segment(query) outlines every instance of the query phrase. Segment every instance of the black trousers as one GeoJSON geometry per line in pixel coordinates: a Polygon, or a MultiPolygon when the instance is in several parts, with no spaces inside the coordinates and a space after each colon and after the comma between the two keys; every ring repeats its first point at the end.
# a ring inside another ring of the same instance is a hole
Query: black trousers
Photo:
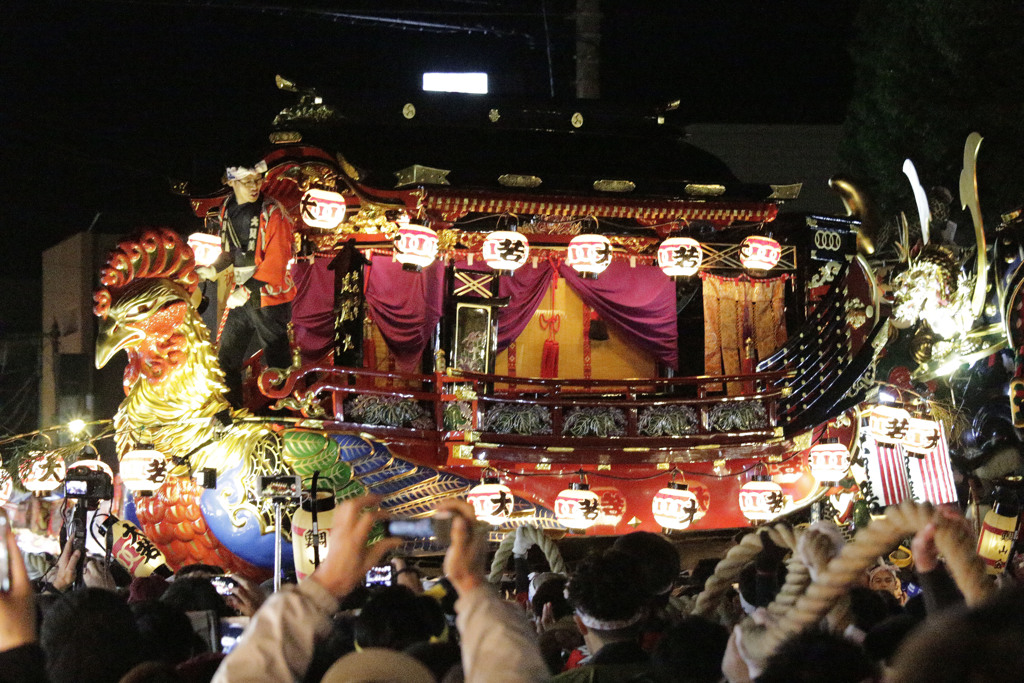
{"type": "Polygon", "coordinates": [[[254,335],[264,353],[264,363],[269,367],[286,368],[292,363],[286,325],[291,321],[291,304],[287,303],[273,306],[261,307],[251,299],[242,306],[229,310],[220,338],[218,353],[218,361],[223,372],[228,390],[227,398],[234,407],[242,407],[242,367],[247,357],[247,352],[254,335]]]}

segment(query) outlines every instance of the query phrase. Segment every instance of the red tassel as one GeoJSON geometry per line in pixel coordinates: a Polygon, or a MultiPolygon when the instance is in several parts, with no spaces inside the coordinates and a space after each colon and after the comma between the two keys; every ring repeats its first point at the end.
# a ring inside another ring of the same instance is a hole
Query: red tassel
{"type": "Polygon", "coordinates": [[[559,346],[558,342],[553,339],[547,339],[543,346],[541,369],[541,378],[558,378],[558,366],[559,346]]]}

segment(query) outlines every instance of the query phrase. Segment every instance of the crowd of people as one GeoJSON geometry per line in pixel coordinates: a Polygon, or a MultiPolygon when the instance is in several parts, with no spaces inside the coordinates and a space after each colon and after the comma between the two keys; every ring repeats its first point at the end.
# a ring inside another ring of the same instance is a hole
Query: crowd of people
{"type": "Polygon", "coordinates": [[[5,540],[10,559],[8,589],[0,592],[0,682],[126,683],[279,681],[370,682],[520,682],[561,681],[606,683],[800,682],[813,683],[1011,681],[1024,679],[1024,589],[1009,583],[980,605],[966,606],[935,547],[933,525],[915,535],[903,568],[879,562],[822,622],[789,638],[766,657],[753,656],[744,641],[750,623],[772,618],[765,609],[785,583],[788,550],[764,538],[762,548],[711,614],[695,615],[693,594],[701,588],[697,576],[684,583],[677,548],[662,535],[638,532],[619,537],[614,544],[577,562],[566,575],[549,571],[525,534],[518,534],[513,549],[514,588],[503,595],[487,579],[488,534],[464,501],[447,501],[437,511],[452,518],[451,540],[439,576],[425,582],[415,567],[395,558],[393,586],[366,588],[366,573],[393,555],[401,541],[389,538],[368,544],[375,525],[386,517],[372,498],[359,498],[339,505],[324,561],[308,578],[275,591],[234,576],[225,597],[215,588],[220,569],[199,564],[182,568],[172,577],[123,578],[90,558],[79,575],[79,554],[69,546],[52,562],[33,554],[23,557],[9,528],[5,540]],[[227,626],[247,618],[243,632],[232,645],[227,626]]]}

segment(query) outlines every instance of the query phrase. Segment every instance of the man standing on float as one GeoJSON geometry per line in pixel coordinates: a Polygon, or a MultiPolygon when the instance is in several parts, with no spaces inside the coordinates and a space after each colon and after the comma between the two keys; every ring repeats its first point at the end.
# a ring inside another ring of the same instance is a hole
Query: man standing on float
{"type": "Polygon", "coordinates": [[[293,232],[291,220],[281,205],[272,198],[262,197],[260,192],[267,165],[262,161],[253,168],[231,167],[226,168],[226,182],[233,190],[220,209],[220,233],[223,252],[213,265],[196,269],[201,278],[214,280],[218,272],[230,265],[234,265],[234,286],[226,301],[227,315],[219,339],[218,360],[228,388],[227,398],[234,407],[242,407],[242,368],[249,343],[254,333],[264,352],[264,362],[269,367],[288,367],[291,363],[287,326],[291,318],[291,302],[297,292],[288,268],[292,256],[293,232]]]}

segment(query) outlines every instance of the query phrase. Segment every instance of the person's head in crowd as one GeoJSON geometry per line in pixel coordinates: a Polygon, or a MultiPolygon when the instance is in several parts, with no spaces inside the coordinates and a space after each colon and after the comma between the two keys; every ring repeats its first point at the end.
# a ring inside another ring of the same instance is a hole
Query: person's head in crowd
{"type": "Polygon", "coordinates": [[[605,644],[637,639],[646,609],[647,593],[641,582],[637,580],[638,573],[637,560],[613,548],[600,553],[591,555],[583,560],[569,579],[567,587],[568,599],[574,610],[574,618],[592,654],[596,654],[605,644]]]}
{"type": "Polygon", "coordinates": [[[174,665],[189,659],[193,655],[195,635],[190,620],[183,610],[165,602],[155,600],[132,605],[131,609],[142,640],[143,660],[161,661],[174,665]]]}
{"type": "Polygon", "coordinates": [[[716,683],[722,679],[721,663],[729,640],[729,631],[723,626],[700,616],[687,616],[665,630],[652,655],[653,674],[657,683],[716,683]]]}
{"type": "Polygon", "coordinates": [[[380,648],[403,650],[417,642],[429,641],[432,636],[440,636],[444,629],[445,622],[439,607],[428,597],[418,596],[404,586],[390,586],[379,589],[366,603],[355,620],[354,635],[357,649],[380,648]],[[431,612],[425,601],[430,601],[435,605],[436,611],[431,612]]]}
{"type": "Polygon", "coordinates": [[[929,617],[907,637],[893,659],[890,680],[902,683],[1001,683],[1012,680],[1024,680],[1024,586],[1018,586],[999,593],[975,607],[958,606],[929,617]]]}
{"type": "Polygon", "coordinates": [[[531,607],[535,618],[540,619],[545,605],[550,603],[552,615],[556,620],[572,615],[573,610],[565,596],[565,588],[568,580],[563,576],[555,574],[548,574],[546,579],[536,587],[531,583],[530,590],[532,594],[530,598],[531,607]]]}
{"type": "Polygon", "coordinates": [[[140,603],[159,599],[170,585],[165,579],[155,574],[146,577],[138,577],[133,579],[129,586],[129,592],[127,600],[129,604],[140,603]]]}
{"type": "Polygon", "coordinates": [[[324,675],[321,683],[436,683],[435,677],[425,665],[410,655],[403,652],[380,648],[370,648],[365,650],[348,654],[337,661],[324,675]]]}
{"type": "Polygon", "coordinates": [[[874,590],[861,586],[854,586],[849,590],[850,624],[858,630],[860,638],[878,624],[887,618],[901,613],[902,609],[892,594],[885,591],[874,590]]]}
{"type": "Polygon", "coordinates": [[[891,666],[892,659],[901,644],[916,626],[921,623],[921,619],[910,614],[899,614],[885,618],[868,631],[862,644],[869,657],[879,665],[887,667],[891,666]]]}
{"type": "Polygon", "coordinates": [[[872,683],[880,680],[878,669],[860,646],[839,635],[817,630],[808,630],[784,642],[768,659],[762,672],[756,679],[757,683],[872,683]]]}
{"type": "Polygon", "coordinates": [[[204,578],[208,578],[214,576],[221,575],[225,573],[223,568],[214,565],[199,563],[186,565],[177,570],[175,574],[175,580],[189,576],[204,578]]]}
{"type": "Polygon", "coordinates": [[[63,595],[49,610],[41,629],[41,646],[45,654],[47,674],[51,683],[107,683],[117,680],[139,662],[142,642],[129,606],[114,593],[101,589],[87,588],[63,595]]]}
{"type": "Polygon", "coordinates": [[[907,597],[903,592],[897,568],[890,564],[882,564],[869,570],[868,575],[868,586],[874,590],[884,591],[890,593],[898,600],[901,605],[906,601],[907,597]]]}
{"type": "Polygon", "coordinates": [[[461,663],[461,650],[457,644],[446,642],[421,642],[408,647],[404,652],[423,664],[427,667],[438,681],[442,680],[454,666],[461,663]]]}
{"type": "Polygon", "coordinates": [[[662,535],[644,531],[637,531],[619,537],[613,544],[613,548],[635,558],[639,566],[639,580],[654,603],[660,605],[666,604],[680,572],[680,558],[675,546],[662,535]]]}
{"type": "Polygon", "coordinates": [[[212,611],[220,617],[231,616],[233,612],[207,577],[196,576],[190,575],[183,578],[176,578],[162,595],[160,600],[187,612],[196,611],[212,611]]]}

